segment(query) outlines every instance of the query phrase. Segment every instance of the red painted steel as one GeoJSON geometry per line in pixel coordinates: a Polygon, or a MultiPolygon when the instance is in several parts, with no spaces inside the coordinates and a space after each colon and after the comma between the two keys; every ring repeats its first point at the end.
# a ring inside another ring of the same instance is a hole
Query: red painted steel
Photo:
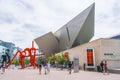
{"type": "Polygon", "coordinates": [[[23,69],[27,67],[33,66],[35,69],[37,66],[35,62],[36,60],[36,56],[41,56],[46,54],[38,54],[35,52],[39,49],[35,48],[34,47],[34,41],[32,41],[32,48],[26,48],[22,51],[18,50],[11,60],[10,63],[5,67],[8,68],[10,66],[17,55],[19,56],[19,62],[21,66],[22,70],[23,69]],[[30,65],[26,66],[25,67],[24,59],[25,61],[25,57],[31,57],[29,58],[30,60],[30,65]]]}

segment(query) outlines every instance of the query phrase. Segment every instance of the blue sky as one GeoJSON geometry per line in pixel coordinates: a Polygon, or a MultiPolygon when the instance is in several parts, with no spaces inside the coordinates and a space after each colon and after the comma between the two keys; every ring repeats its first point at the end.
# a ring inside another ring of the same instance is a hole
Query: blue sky
{"type": "Polygon", "coordinates": [[[0,0],[0,40],[6,41],[8,42],[12,42],[16,44],[16,46],[22,47],[23,48],[27,47],[31,47],[31,41],[36,38],[46,33],[51,31],[54,32],[68,22],[86,8],[94,2],[95,2],[95,34],[92,40],[100,38],[107,38],[120,33],[120,0],[0,0]]]}

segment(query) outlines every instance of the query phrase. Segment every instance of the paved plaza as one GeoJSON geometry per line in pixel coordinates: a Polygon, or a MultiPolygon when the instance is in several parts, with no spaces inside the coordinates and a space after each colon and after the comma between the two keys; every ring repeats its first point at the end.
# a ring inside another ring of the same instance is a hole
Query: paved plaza
{"type": "Polygon", "coordinates": [[[40,75],[39,76],[38,69],[23,69],[25,70],[17,69],[7,69],[5,73],[4,74],[0,74],[0,80],[120,80],[120,74],[114,74],[110,73],[109,75],[103,75],[103,73],[93,72],[88,71],[84,71],[80,70],[79,73],[74,73],[72,70],[72,74],[69,74],[67,70],[51,69],[51,72],[49,74],[45,75],[44,73],[44,69],[42,70],[42,74],[40,75]]]}

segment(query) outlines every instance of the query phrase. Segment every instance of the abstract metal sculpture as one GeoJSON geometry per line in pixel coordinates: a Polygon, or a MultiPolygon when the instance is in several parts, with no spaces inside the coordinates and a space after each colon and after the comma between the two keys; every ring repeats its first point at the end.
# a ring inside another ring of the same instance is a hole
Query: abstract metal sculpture
{"type": "Polygon", "coordinates": [[[27,67],[33,66],[35,69],[37,66],[35,62],[36,60],[36,56],[41,56],[45,54],[38,54],[35,52],[39,49],[35,48],[34,47],[34,41],[32,41],[32,48],[26,48],[22,51],[18,50],[11,60],[10,59],[10,63],[5,67],[8,68],[12,63],[12,62],[17,55],[19,55],[19,62],[21,66],[21,69],[23,69],[27,67]],[[30,60],[30,65],[29,66],[25,66],[24,59],[25,61],[25,57],[31,57],[29,58],[30,60]]]}

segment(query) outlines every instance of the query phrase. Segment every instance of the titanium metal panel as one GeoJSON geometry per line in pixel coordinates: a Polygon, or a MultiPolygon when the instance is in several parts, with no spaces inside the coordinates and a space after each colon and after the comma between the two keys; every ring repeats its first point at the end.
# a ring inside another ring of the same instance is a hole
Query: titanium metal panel
{"type": "Polygon", "coordinates": [[[54,33],[55,35],[59,40],[59,47],[60,51],[66,50],[67,48],[71,48],[84,43],[89,42],[89,40],[93,37],[94,33],[94,4],[91,5],[91,6],[86,9],[77,16],[70,21],[57,31],[54,33]]]}
{"type": "Polygon", "coordinates": [[[94,4],[90,11],[87,17],[82,26],[82,27],[79,32],[75,40],[73,45],[72,46],[72,47],[83,44],[90,41],[91,39],[94,35],[94,4]],[[79,43],[78,44],[78,42],[79,42],[79,43]]]}
{"type": "Polygon", "coordinates": [[[94,35],[94,9],[95,5],[94,3],[86,9],[70,21],[54,33],[51,32],[46,34],[43,36],[35,39],[36,42],[41,50],[47,54],[48,56],[52,54],[53,53],[57,53],[67,49],[67,48],[71,48],[85,43],[88,42],[89,42],[89,41],[94,35]]]}
{"type": "Polygon", "coordinates": [[[58,52],[59,51],[58,48],[58,41],[52,33],[53,32],[50,32],[42,36],[35,39],[35,41],[39,47],[39,48],[42,52],[46,54],[46,56],[49,56],[54,53],[58,52]],[[51,53],[51,54],[50,54],[50,53],[51,53]]]}

